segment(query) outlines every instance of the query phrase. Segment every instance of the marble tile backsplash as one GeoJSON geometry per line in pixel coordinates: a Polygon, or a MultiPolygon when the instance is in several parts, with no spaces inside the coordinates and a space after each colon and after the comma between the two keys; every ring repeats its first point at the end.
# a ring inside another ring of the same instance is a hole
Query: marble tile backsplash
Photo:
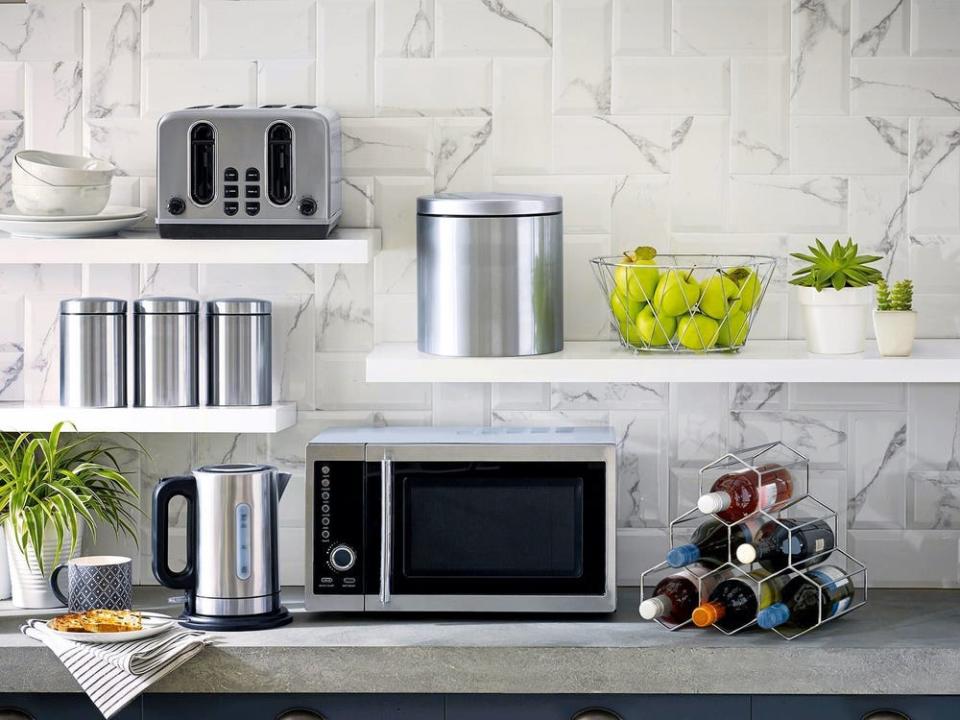
{"type": "MultiPolygon", "coordinates": [[[[0,6],[0,210],[11,206],[9,164],[20,147],[89,153],[118,164],[114,201],[155,207],[156,120],[166,111],[197,103],[324,103],[343,114],[344,225],[382,227],[384,249],[370,266],[0,266],[0,401],[57,401],[57,301],[72,294],[177,294],[203,298],[228,293],[264,296],[275,302],[275,390],[301,409],[297,426],[274,436],[140,436],[150,455],[132,464],[146,514],[156,479],[207,462],[244,459],[273,462],[296,475],[282,506],[283,581],[303,580],[303,445],[324,426],[354,424],[610,424],[620,440],[620,571],[627,583],[663,553],[668,517],[692,503],[698,467],[730,447],[781,439],[812,457],[814,492],[839,511],[844,544],[868,563],[877,585],[960,586],[960,386],[727,384],[453,385],[365,383],[363,358],[376,342],[413,341],[416,335],[415,196],[440,190],[550,191],[565,198],[565,336],[572,341],[610,338],[604,305],[585,260],[645,243],[676,252],[765,253],[783,256],[818,237],[852,237],[883,256],[886,275],[915,279],[922,337],[960,337],[960,4],[951,0],[165,0],[31,0],[0,6]]],[[[783,261],[753,329],[754,338],[799,338],[803,332],[796,302],[786,283],[793,265],[783,261]]],[[[148,515],[141,521],[138,580],[151,583],[148,515]]]]}

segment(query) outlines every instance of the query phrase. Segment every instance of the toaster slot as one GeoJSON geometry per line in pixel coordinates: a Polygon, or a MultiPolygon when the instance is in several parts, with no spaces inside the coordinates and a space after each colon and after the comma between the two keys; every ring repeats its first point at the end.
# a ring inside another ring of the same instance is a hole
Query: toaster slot
{"type": "Polygon", "coordinates": [[[287,123],[277,122],[269,127],[267,133],[267,190],[270,201],[276,205],[284,205],[290,202],[292,195],[293,169],[293,130],[287,123]]]}
{"type": "Polygon", "coordinates": [[[193,202],[201,206],[210,204],[214,200],[215,190],[215,131],[212,125],[206,122],[199,122],[190,129],[190,191],[193,202]]]}

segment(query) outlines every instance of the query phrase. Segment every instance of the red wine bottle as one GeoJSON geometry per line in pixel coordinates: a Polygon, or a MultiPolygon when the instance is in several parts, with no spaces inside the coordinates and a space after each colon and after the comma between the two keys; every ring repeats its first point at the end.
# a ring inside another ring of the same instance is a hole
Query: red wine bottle
{"type": "Polygon", "coordinates": [[[702,565],[692,565],[687,569],[683,569],[664,578],[657,584],[652,595],[640,604],[639,611],[642,618],[648,620],[658,619],[671,624],[681,624],[690,619],[694,610],[700,603],[701,588],[706,597],[726,575],[722,572],[709,573],[710,568],[702,565]]]}
{"type": "Polygon", "coordinates": [[[855,595],[855,588],[851,580],[843,570],[834,566],[821,566],[805,573],[810,579],[796,574],[785,586],[781,594],[781,600],[760,611],[757,616],[758,626],[767,629],[784,626],[802,630],[811,628],[820,622],[843,612],[851,605],[855,595]]]}
{"type": "Polygon", "coordinates": [[[786,518],[778,521],[769,521],[763,524],[752,543],[743,543],[736,548],[736,556],[739,562],[746,564],[757,562],[765,569],[774,572],[784,569],[792,563],[794,567],[803,567],[810,564],[809,560],[834,549],[835,545],[835,538],[833,530],[829,524],[823,520],[812,518],[786,518]]]}
{"type": "Polygon", "coordinates": [[[764,465],[759,468],[759,483],[757,471],[747,470],[726,474],[717,479],[709,492],[701,496],[698,501],[698,508],[705,514],[714,514],[719,518],[730,523],[735,522],[759,510],[778,510],[791,499],[793,491],[793,478],[788,470],[778,465],[764,465]]]}

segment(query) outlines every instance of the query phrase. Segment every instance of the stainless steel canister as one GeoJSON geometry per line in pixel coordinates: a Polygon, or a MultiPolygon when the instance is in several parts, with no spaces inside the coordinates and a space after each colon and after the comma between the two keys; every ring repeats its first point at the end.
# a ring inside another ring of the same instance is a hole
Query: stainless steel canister
{"type": "Polygon", "coordinates": [[[88,297],[63,300],[60,305],[60,404],[69,407],[122,407],[126,405],[126,300],[107,298],[88,297]]]}
{"type": "Polygon", "coordinates": [[[170,297],[147,297],[134,302],[134,405],[138,407],[186,407],[199,405],[198,359],[198,324],[199,302],[193,299],[170,297]]]}
{"type": "Polygon", "coordinates": [[[263,300],[240,298],[214,300],[207,303],[208,387],[208,404],[212,406],[250,406],[269,405],[272,401],[271,337],[271,302],[263,300]]]}
{"type": "Polygon", "coordinates": [[[556,352],[563,348],[563,292],[562,197],[555,195],[534,195],[487,193],[464,193],[419,197],[417,202],[418,300],[418,344],[421,351],[447,356],[523,356],[556,352]]]}

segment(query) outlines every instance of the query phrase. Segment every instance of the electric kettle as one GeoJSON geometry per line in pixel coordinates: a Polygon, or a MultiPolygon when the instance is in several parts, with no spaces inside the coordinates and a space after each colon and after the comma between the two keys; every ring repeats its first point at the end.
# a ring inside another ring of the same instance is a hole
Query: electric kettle
{"type": "Polygon", "coordinates": [[[291,476],[270,465],[231,464],[206,466],[194,470],[192,475],[162,478],[153,495],[152,547],[154,576],[165,587],[185,590],[185,610],[180,617],[181,625],[191,628],[215,630],[254,630],[280,626],[292,621],[288,611],[281,605],[278,560],[278,503],[291,476]],[[169,502],[178,495],[186,500],[186,565],[181,571],[172,571],[169,565],[169,502]]]}

